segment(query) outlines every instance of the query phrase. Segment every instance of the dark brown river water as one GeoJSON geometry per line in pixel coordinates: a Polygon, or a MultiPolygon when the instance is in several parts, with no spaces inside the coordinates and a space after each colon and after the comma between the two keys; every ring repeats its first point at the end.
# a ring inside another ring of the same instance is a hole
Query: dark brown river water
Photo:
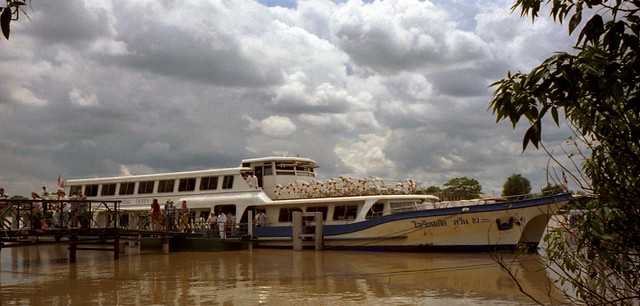
{"type": "MultiPolygon", "coordinates": [[[[148,253],[137,256],[123,255],[119,261],[113,261],[109,252],[82,251],[78,253],[78,262],[71,265],[67,263],[67,255],[65,246],[39,246],[37,247],[2,249],[0,261],[0,305],[301,305],[498,305],[531,304],[530,300],[520,293],[508,275],[486,254],[392,253],[327,251],[302,251],[260,249],[218,252],[179,252],[170,254],[148,253]]],[[[517,258],[514,267],[523,286],[537,298],[550,303],[549,292],[556,298],[550,302],[557,304],[562,302],[557,291],[550,289],[550,281],[535,254],[517,258]]]]}

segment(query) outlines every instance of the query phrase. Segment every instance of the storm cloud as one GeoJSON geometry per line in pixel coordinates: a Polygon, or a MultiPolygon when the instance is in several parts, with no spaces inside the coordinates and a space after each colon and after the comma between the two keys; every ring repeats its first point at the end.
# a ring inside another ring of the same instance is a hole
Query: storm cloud
{"type": "MultiPolygon", "coordinates": [[[[514,131],[508,124],[497,124],[487,107],[491,94],[490,84],[510,71],[530,69],[553,52],[570,48],[566,29],[542,17],[534,23],[509,11],[510,1],[479,2],[398,0],[380,1],[204,1],[154,1],[68,0],[64,1],[34,1],[30,10],[31,20],[23,19],[13,25],[12,40],[0,42],[0,184],[13,194],[26,194],[44,184],[51,184],[59,174],[67,178],[234,166],[243,158],[285,154],[306,156],[318,160],[322,177],[341,175],[376,176],[395,179],[414,177],[427,185],[444,183],[450,177],[465,175],[479,179],[487,193],[495,193],[510,173],[523,173],[538,187],[544,184],[546,155],[535,151],[521,152],[522,127],[514,131]]],[[[560,142],[569,130],[565,127],[548,132],[549,147],[560,142]]]]}

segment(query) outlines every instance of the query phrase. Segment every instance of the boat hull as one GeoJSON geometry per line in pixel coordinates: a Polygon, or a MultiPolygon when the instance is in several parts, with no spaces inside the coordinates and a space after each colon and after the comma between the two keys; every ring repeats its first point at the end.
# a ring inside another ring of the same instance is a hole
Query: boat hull
{"type": "MultiPolygon", "coordinates": [[[[324,248],[329,249],[333,248],[340,249],[396,250],[417,251],[482,251],[496,249],[513,249],[523,245],[531,250],[536,248],[552,215],[572,197],[568,193],[542,198],[478,205],[416,211],[395,214],[355,223],[340,225],[324,225],[324,248]]],[[[256,228],[259,246],[284,247],[291,246],[291,226],[256,228]]]]}

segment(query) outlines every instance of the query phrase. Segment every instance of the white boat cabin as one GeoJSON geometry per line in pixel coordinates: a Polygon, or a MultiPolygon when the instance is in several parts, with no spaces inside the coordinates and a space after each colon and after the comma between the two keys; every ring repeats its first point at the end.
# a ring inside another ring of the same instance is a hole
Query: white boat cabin
{"type": "MultiPolygon", "coordinates": [[[[283,186],[305,185],[316,184],[316,162],[310,159],[297,157],[266,157],[242,160],[240,167],[154,174],[66,180],[66,191],[70,198],[81,194],[92,200],[121,200],[121,210],[129,213],[124,216],[147,213],[153,200],[157,199],[161,206],[168,201],[173,201],[179,208],[181,201],[187,201],[187,206],[196,218],[206,218],[211,211],[234,214],[236,223],[247,222],[247,211],[265,211],[268,225],[290,225],[292,211],[321,212],[327,224],[342,224],[403,211],[420,209],[425,203],[437,201],[436,197],[424,195],[406,194],[381,194],[304,197],[296,198],[296,193],[282,194],[283,186]]],[[[135,225],[127,220],[127,224],[135,225]]]]}

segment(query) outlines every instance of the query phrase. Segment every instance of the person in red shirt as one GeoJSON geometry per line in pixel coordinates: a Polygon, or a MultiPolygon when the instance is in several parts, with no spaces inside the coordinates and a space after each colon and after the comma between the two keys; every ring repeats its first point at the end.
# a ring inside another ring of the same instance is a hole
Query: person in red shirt
{"type": "Polygon", "coordinates": [[[151,205],[151,212],[152,230],[156,231],[161,229],[161,215],[160,206],[157,199],[153,199],[153,201],[151,205]]]}

